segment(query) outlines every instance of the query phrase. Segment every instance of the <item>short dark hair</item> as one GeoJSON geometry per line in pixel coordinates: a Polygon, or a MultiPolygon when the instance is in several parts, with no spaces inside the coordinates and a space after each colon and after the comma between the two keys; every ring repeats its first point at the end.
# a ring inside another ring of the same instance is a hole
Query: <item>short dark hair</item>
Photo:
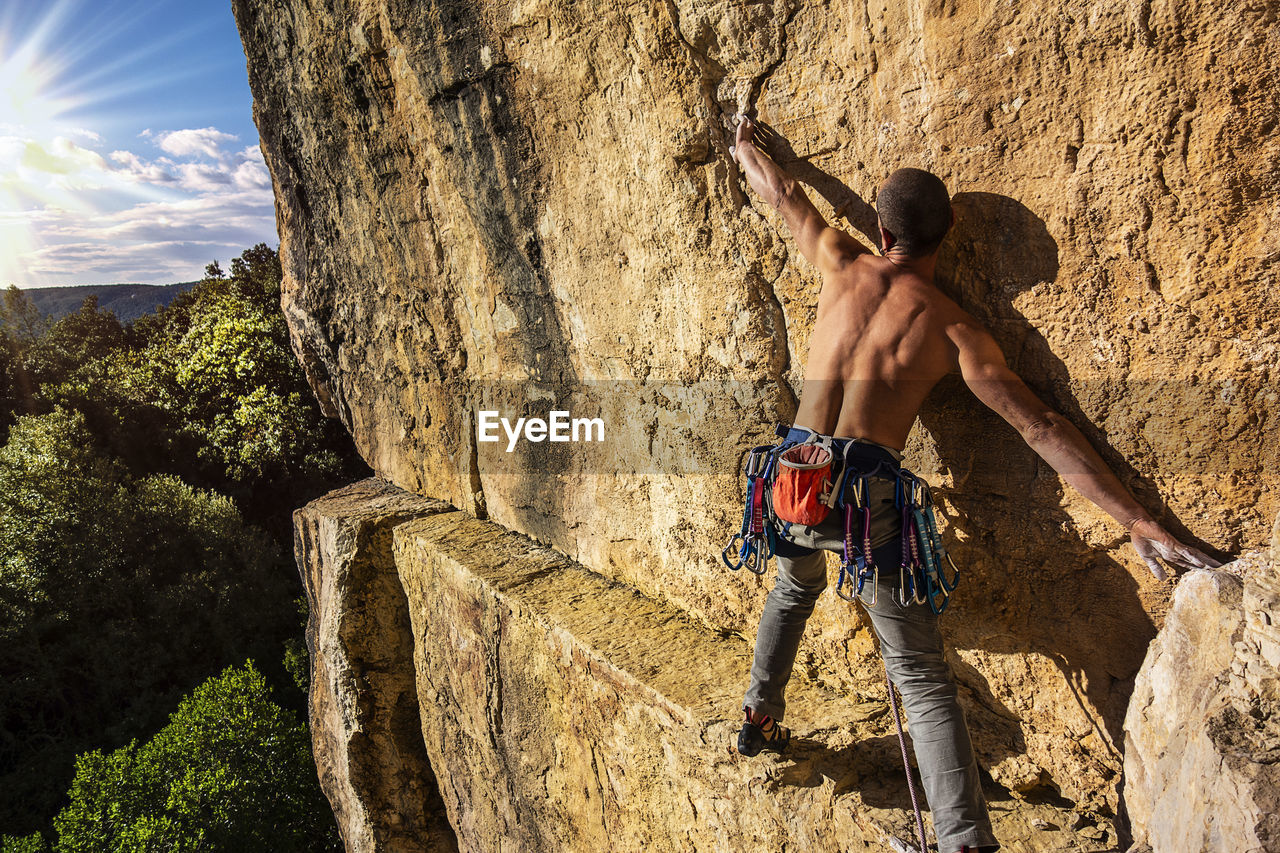
{"type": "Polygon", "coordinates": [[[883,227],[896,238],[896,247],[912,257],[928,256],[938,248],[952,224],[952,211],[949,194],[942,180],[928,171],[914,168],[900,168],[891,174],[881,189],[876,201],[876,208],[883,227]]]}

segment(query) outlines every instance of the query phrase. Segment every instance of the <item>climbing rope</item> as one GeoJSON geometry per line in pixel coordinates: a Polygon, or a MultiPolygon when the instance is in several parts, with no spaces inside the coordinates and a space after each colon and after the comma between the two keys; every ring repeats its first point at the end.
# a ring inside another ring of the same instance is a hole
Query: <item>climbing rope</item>
{"type": "Polygon", "coordinates": [[[928,849],[922,814],[908,756],[903,724],[894,686],[891,680],[886,663],[885,668],[886,684],[891,705],[893,710],[899,743],[908,785],[909,793],[913,808],[920,847],[920,853],[927,853],[928,849]]]}

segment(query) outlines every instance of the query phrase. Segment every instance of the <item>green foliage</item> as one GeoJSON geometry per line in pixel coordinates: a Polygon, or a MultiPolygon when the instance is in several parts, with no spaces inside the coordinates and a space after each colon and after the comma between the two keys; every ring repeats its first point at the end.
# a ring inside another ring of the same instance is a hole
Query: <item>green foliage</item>
{"type": "MultiPolygon", "coordinates": [[[[263,662],[274,684],[306,686],[308,664],[290,602],[299,590],[291,555],[291,510],[332,486],[368,474],[341,425],[322,416],[294,358],[279,303],[281,270],[276,252],[262,243],[230,261],[229,274],[211,263],[206,279],[159,310],[125,327],[88,297],[78,311],[50,324],[17,287],[0,294],[0,435],[9,435],[0,452],[0,825],[0,832],[25,833],[44,828],[65,797],[77,755],[91,749],[109,750],[155,731],[183,694],[223,667],[250,657],[263,662]]],[[[176,837],[189,841],[183,811],[150,810],[131,820],[110,849],[156,849],[176,837]]],[[[115,785],[113,810],[128,814],[138,788],[115,785]]],[[[39,836],[3,836],[1,853],[39,843],[39,836]]],[[[106,772],[125,759],[98,753],[96,769],[106,772]]],[[[289,687],[286,702],[301,698],[289,687]]]]}
{"type": "Polygon", "coordinates": [[[9,337],[21,350],[33,345],[45,334],[49,324],[33,301],[15,285],[11,283],[0,299],[0,321],[9,337]]]}
{"type": "Polygon", "coordinates": [[[97,296],[88,296],[83,302],[79,311],[67,315],[58,320],[39,338],[26,348],[24,356],[25,366],[33,384],[38,385],[54,384],[62,381],[82,364],[104,356],[123,345],[125,338],[124,329],[112,313],[98,310],[97,296]]]}
{"type": "Polygon", "coordinates": [[[20,837],[5,835],[0,835],[0,853],[49,853],[49,844],[38,832],[27,836],[20,837]]]}
{"type": "Polygon", "coordinates": [[[65,786],[73,754],[95,742],[120,742],[157,726],[178,696],[214,668],[249,655],[275,657],[292,626],[279,615],[289,610],[291,569],[284,554],[263,532],[245,524],[230,499],[191,488],[170,474],[134,478],[121,464],[99,453],[81,415],[58,407],[48,415],[19,417],[0,453],[0,675],[7,688],[0,692],[0,825],[8,826],[33,810],[48,814],[65,786]]]}
{"type": "Polygon", "coordinates": [[[44,392],[49,400],[84,411],[96,433],[109,438],[109,449],[136,470],[162,470],[235,497],[252,514],[283,505],[298,505],[336,482],[361,476],[365,471],[340,425],[322,416],[290,348],[288,330],[279,307],[280,267],[275,251],[261,243],[232,260],[230,277],[211,263],[208,277],[157,313],[138,320],[124,335],[129,347],[108,349],[44,392]]]}
{"type": "Polygon", "coordinates": [[[305,634],[309,620],[310,607],[306,596],[299,596],[295,601],[300,618],[298,635],[287,638],[285,642],[283,664],[294,684],[304,696],[309,694],[310,682],[310,661],[308,649],[302,639],[305,634]]]}
{"type": "Polygon", "coordinates": [[[139,747],[135,742],[106,756],[97,750],[80,757],[67,806],[55,820],[58,853],[93,853],[159,851],[320,851],[340,849],[335,828],[316,779],[306,727],[273,702],[264,678],[248,663],[242,668],[230,668],[196,688],[153,739],[139,747]]]}

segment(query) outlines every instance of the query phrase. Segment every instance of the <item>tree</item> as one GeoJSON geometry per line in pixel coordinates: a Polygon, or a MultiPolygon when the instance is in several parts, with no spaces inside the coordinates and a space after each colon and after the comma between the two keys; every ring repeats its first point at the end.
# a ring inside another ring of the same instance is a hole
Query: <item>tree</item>
{"type": "Polygon", "coordinates": [[[48,321],[29,297],[14,284],[10,284],[0,300],[0,319],[12,340],[23,349],[32,345],[45,333],[49,326],[48,321]]]}
{"type": "MultiPolygon", "coordinates": [[[[229,262],[230,276],[211,263],[206,279],[162,309],[123,328],[93,300],[49,328],[16,287],[0,299],[0,428],[9,426],[7,443],[0,447],[0,698],[0,833],[44,831],[70,780],[75,756],[92,748],[110,750],[155,731],[182,694],[224,665],[250,657],[263,661],[271,682],[288,686],[304,672],[305,655],[295,636],[292,599],[299,592],[291,554],[291,509],[338,483],[368,474],[341,425],[322,416],[294,358],[279,303],[281,270],[276,251],[261,243],[229,262]]],[[[41,843],[39,837],[0,836],[0,853],[41,843]]]]}
{"type": "Polygon", "coordinates": [[[25,367],[25,354],[46,331],[48,323],[30,298],[15,285],[11,284],[0,299],[0,329],[3,333],[2,342],[5,348],[5,409],[0,415],[4,417],[6,425],[14,412],[32,412],[36,410],[34,397],[35,387],[25,367]]]}
{"type": "MultiPolygon", "coordinates": [[[[100,453],[80,414],[58,408],[46,415],[19,417],[0,453],[0,684],[0,828],[23,833],[39,827],[67,786],[73,755],[95,744],[118,744],[155,729],[178,697],[217,668],[249,656],[279,662],[285,637],[290,634],[294,573],[287,555],[262,531],[245,524],[231,499],[191,488],[170,474],[134,478],[122,464],[100,453]]],[[[279,681],[288,683],[282,664],[279,681]]]]}
{"type": "Polygon", "coordinates": [[[306,727],[273,701],[263,678],[249,661],[205,682],[183,701],[166,726],[144,745],[131,744],[110,754],[94,751],[80,757],[66,808],[55,819],[57,853],[109,853],[113,851],[221,851],[272,850],[284,853],[340,850],[336,827],[318,786],[306,727]]]}
{"type": "MultiPolygon", "coordinates": [[[[84,411],[92,429],[135,471],[167,471],[195,484],[233,496],[248,515],[272,513],[276,507],[298,505],[338,483],[368,474],[341,425],[322,415],[291,350],[288,330],[279,306],[281,268],[276,251],[260,243],[231,261],[229,277],[211,263],[207,278],[155,314],[137,320],[125,334],[127,346],[109,350],[85,363],[62,383],[43,392],[50,401],[84,411]]],[[[278,535],[287,536],[288,516],[279,515],[278,535]]]]}
{"type": "Polygon", "coordinates": [[[99,310],[96,294],[84,298],[79,310],[59,319],[26,348],[24,356],[25,366],[33,384],[37,386],[55,384],[62,381],[83,364],[102,357],[125,344],[124,329],[112,312],[99,310]]]}

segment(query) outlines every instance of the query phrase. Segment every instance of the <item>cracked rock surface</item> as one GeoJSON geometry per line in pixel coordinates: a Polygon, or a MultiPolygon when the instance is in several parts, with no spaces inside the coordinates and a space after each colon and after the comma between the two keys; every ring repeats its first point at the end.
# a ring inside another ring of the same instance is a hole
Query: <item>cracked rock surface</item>
{"type": "MultiPolygon", "coordinates": [[[[274,180],[285,277],[282,300],[296,352],[325,410],[343,420],[378,476],[528,536],[720,633],[751,635],[769,582],[727,574],[715,557],[742,513],[733,474],[740,453],[792,413],[819,287],[771,207],[749,194],[727,152],[732,115],[750,105],[782,138],[772,153],[806,184],[823,214],[857,234],[873,232],[875,188],[895,166],[932,168],[953,190],[959,221],[941,259],[941,286],[990,326],[1016,370],[1085,432],[1138,496],[1179,530],[1232,552],[1260,545],[1277,510],[1277,304],[1280,29],[1274,4],[907,1],[903,3],[473,0],[232,0],[244,41],[262,146],[274,180]],[[513,419],[560,409],[607,424],[599,444],[477,442],[477,413],[491,408],[513,419]]],[[[1172,586],[1151,580],[1117,526],[1072,492],[956,381],[935,391],[907,447],[908,464],[933,482],[949,521],[945,534],[965,576],[945,623],[981,763],[1003,787],[1028,794],[1051,791],[1105,815],[1117,810],[1125,709],[1145,650],[1167,612],[1172,586]]],[[[798,664],[811,678],[846,696],[874,696],[879,668],[867,622],[833,596],[820,602],[798,664]]]]}
{"type": "Polygon", "coordinates": [[[352,853],[457,853],[457,840],[448,822],[422,738],[420,717],[412,663],[412,636],[408,610],[393,562],[391,532],[396,524],[452,509],[439,501],[425,499],[371,478],[329,493],[294,513],[295,553],[309,599],[307,638],[310,661],[310,721],[314,754],[322,788],[330,802],[346,849],[352,853]]]}
{"type": "Polygon", "coordinates": [[[1169,615],[1140,672],[1126,721],[1125,782],[1124,798],[1136,841],[1155,851],[1270,851],[1280,849],[1280,621],[1280,569],[1275,558],[1280,541],[1280,522],[1271,554],[1257,554],[1229,565],[1233,571],[1195,571],[1181,581],[1169,615]]]}

